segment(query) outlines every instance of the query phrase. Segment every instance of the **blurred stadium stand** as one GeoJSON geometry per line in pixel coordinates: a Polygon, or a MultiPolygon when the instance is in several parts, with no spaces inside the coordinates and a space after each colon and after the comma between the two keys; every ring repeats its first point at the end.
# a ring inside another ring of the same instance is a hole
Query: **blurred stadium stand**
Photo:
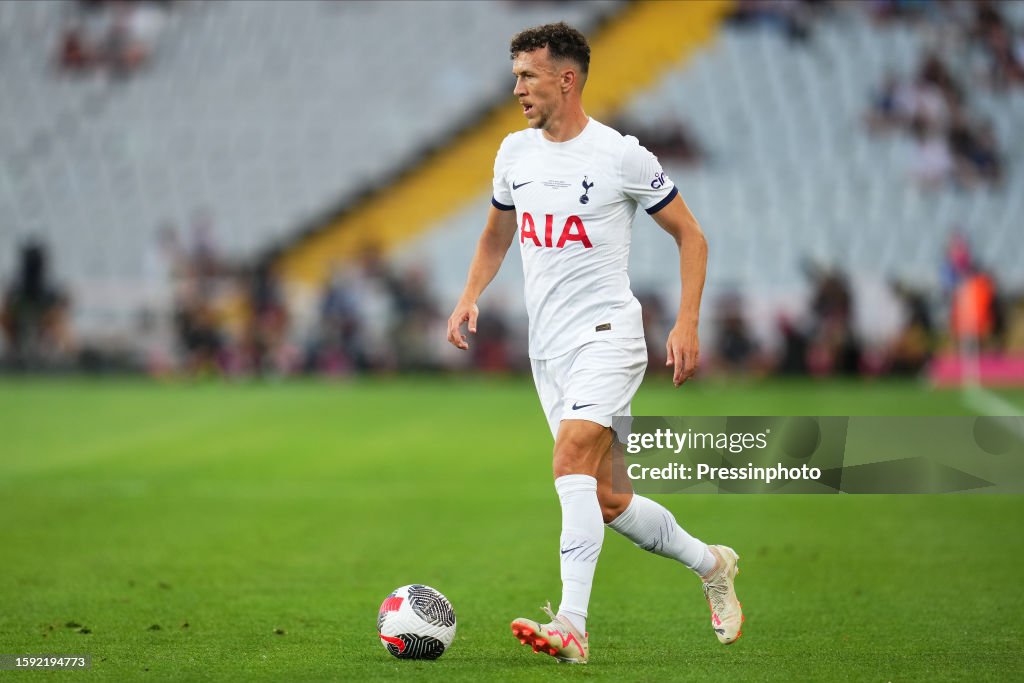
{"type": "Polygon", "coordinates": [[[428,145],[465,125],[480,108],[508,90],[508,55],[504,49],[510,30],[562,18],[586,27],[620,3],[604,0],[595,3],[503,2],[180,2],[160,4],[164,26],[150,63],[130,78],[114,78],[102,70],[81,75],[60,72],[55,64],[62,27],[98,10],[73,2],[0,2],[0,71],[5,87],[0,103],[0,218],[0,280],[7,282],[16,269],[16,246],[30,235],[48,242],[57,271],[75,293],[75,322],[81,333],[123,324],[144,295],[155,296],[147,268],[160,225],[187,231],[195,221],[211,222],[218,248],[227,259],[250,259],[325,211],[390,178],[428,145]]]}
{"type": "MultiPolygon", "coordinates": [[[[176,231],[180,249],[207,249],[232,270],[251,271],[261,256],[300,237],[304,230],[419,163],[425,150],[468,127],[510,91],[508,56],[502,47],[517,29],[560,18],[585,28],[623,11],[622,2],[185,2],[158,3],[146,36],[152,53],[135,73],[70,73],[57,67],[62,30],[88,12],[77,2],[0,2],[0,73],[5,85],[0,114],[0,280],[7,284],[17,272],[17,248],[29,238],[41,238],[52,254],[51,270],[70,292],[73,327],[77,336],[170,347],[171,284],[158,241],[176,231]],[[138,311],[146,310],[164,322],[140,335],[138,311]]],[[[1024,88],[986,86],[986,63],[950,11],[972,14],[972,3],[918,3],[915,17],[881,21],[880,14],[903,3],[761,3],[809,13],[775,31],[773,22],[724,28],[713,44],[628,103],[609,124],[649,133],[682,124],[700,152],[687,160],[664,157],[665,166],[708,233],[711,247],[704,338],[716,338],[716,303],[738,296],[753,337],[770,346],[783,344],[780,321],[806,315],[815,292],[808,265],[841,267],[852,283],[854,325],[865,343],[882,345],[900,332],[907,315],[887,284],[893,278],[927,291],[930,306],[942,308],[941,265],[951,233],[958,229],[1004,290],[1024,290],[1020,217],[1024,208],[1024,138],[1024,88]],[[913,180],[915,141],[907,134],[870,135],[864,120],[874,96],[891,74],[911,76],[931,49],[941,53],[965,90],[970,116],[990,123],[1005,163],[999,183],[921,188],[913,180]]],[[[394,251],[392,264],[433,291],[435,328],[460,290],[490,196],[485,194],[394,251]]],[[[672,311],[678,296],[678,266],[667,238],[642,211],[637,220],[631,260],[633,290],[672,311]]],[[[522,339],[521,276],[516,248],[484,300],[504,316],[511,339],[522,339]]],[[[300,354],[317,333],[323,302],[307,299],[291,313],[289,334],[300,354]]],[[[1020,49],[1024,3],[999,3],[1020,49]]],[[[418,350],[442,365],[456,362],[450,349],[418,350]]]]}
{"type": "MultiPolygon", "coordinates": [[[[805,279],[806,261],[839,266],[853,277],[857,296],[854,314],[858,331],[876,344],[896,334],[904,318],[886,284],[893,278],[940,293],[940,264],[952,230],[959,227],[969,238],[978,260],[997,273],[1004,288],[1024,290],[1021,219],[1024,208],[1024,138],[1016,134],[1024,123],[1024,87],[999,93],[975,84],[969,90],[969,107],[992,122],[1008,163],[1002,185],[928,191],[915,187],[909,174],[912,141],[895,136],[873,137],[866,133],[863,119],[871,94],[891,71],[913,74],[926,50],[938,40],[926,22],[877,24],[863,5],[847,3],[833,7],[814,22],[814,36],[805,44],[795,44],[780,31],[726,29],[712,46],[662,79],[658,85],[633,100],[620,115],[626,126],[653,129],[683,120],[706,150],[707,159],[696,166],[665,160],[665,166],[709,235],[710,253],[705,325],[712,326],[715,301],[739,289],[747,299],[746,309],[759,338],[777,343],[776,320],[781,310],[795,317],[805,310],[811,291],[805,279]]],[[[403,250],[404,258],[429,262],[445,300],[456,299],[465,273],[450,264],[469,264],[489,196],[483,196],[470,208],[403,250]]],[[[635,292],[656,292],[672,311],[678,300],[678,264],[670,242],[649,217],[639,211],[634,229],[630,275],[635,292]]],[[[494,297],[520,316],[521,267],[509,262],[496,280],[494,297]]],[[[1024,19],[1024,3],[1000,5],[1019,27],[1024,19]]],[[[963,82],[979,81],[968,62],[953,61],[963,82]]]]}

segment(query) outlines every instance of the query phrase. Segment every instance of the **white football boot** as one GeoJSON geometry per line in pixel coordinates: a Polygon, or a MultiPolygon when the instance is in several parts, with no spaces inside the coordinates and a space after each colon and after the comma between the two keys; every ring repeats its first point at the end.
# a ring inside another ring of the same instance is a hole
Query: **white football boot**
{"type": "Polygon", "coordinates": [[[742,635],[741,629],[744,618],[741,605],[735,593],[734,580],[739,571],[738,566],[739,557],[735,551],[727,546],[709,545],[709,549],[717,560],[715,568],[709,575],[703,578],[703,590],[711,612],[712,627],[721,643],[730,645],[742,635]]]}

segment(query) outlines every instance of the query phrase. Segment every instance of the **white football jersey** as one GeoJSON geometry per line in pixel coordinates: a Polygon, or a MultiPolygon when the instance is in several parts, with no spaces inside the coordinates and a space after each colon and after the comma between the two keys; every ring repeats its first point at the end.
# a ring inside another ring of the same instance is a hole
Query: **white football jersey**
{"type": "Polygon", "coordinates": [[[495,159],[492,205],[502,210],[516,210],[519,229],[517,235],[524,268],[525,300],[529,318],[529,356],[536,359],[554,358],[597,338],[643,338],[641,307],[631,291],[627,271],[633,219],[638,205],[652,215],[669,203],[678,193],[673,183],[665,175],[656,157],[632,136],[626,136],[592,118],[578,136],[561,144],[547,140],[539,129],[526,129],[506,136],[495,159]]]}

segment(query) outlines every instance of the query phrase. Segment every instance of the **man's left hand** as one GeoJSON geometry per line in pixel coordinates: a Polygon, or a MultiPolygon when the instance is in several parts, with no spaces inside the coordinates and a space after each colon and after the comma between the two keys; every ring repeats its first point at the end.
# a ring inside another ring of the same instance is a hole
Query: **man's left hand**
{"type": "Polygon", "coordinates": [[[697,325],[676,324],[669,333],[666,345],[667,357],[666,366],[674,366],[673,382],[674,386],[678,387],[689,379],[696,370],[699,358],[699,342],[697,330],[697,325]]]}

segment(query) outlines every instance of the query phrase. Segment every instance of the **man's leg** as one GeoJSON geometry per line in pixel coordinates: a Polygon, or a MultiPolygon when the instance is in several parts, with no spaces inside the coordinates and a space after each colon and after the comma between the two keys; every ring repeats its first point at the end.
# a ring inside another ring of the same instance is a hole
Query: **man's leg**
{"type": "Polygon", "coordinates": [[[545,625],[528,618],[516,618],[511,625],[513,634],[524,644],[530,645],[537,652],[544,652],[564,662],[586,663],[590,654],[586,630],[586,618],[596,565],[603,542],[604,525],[597,495],[597,475],[600,464],[611,443],[612,435],[611,429],[587,420],[564,420],[559,423],[554,450],[553,471],[562,511],[562,526],[559,551],[563,589],[561,602],[557,614],[545,607],[551,621],[545,625]]]}
{"type": "Polygon", "coordinates": [[[585,420],[562,420],[554,447],[553,468],[556,489],[562,507],[562,525],[560,541],[560,562],[563,591],[558,613],[566,617],[582,633],[586,633],[586,617],[596,565],[603,542],[604,526],[597,491],[598,472],[613,439],[612,430],[597,423],[585,420]]]}
{"type": "Polygon", "coordinates": [[[630,539],[639,547],[659,555],[677,560],[702,577],[707,575],[715,568],[716,560],[708,546],[685,531],[666,508],[652,500],[632,493],[625,470],[621,443],[616,440],[602,460],[598,471],[598,494],[604,522],[611,528],[630,539]],[[621,486],[627,486],[630,490],[615,492],[612,481],[616,479],[621,486]]]}
{"type": "Polygon", "coordinates": [[[738,571],[736,564],[738,557],[732,549],[722,546],[709,546],[685,531],[666,508],[652,500],[633,493],[626,473],[621,443],[616,440],[610,446],[598,469],[597,492],[603,520],[611,528],[628,538],[642,549],[678,561],[696,573],[703,580],[705,594],[712,611],[712,627],[721,642],[728,644],[739,638],[743,616],[733,586],[733,579],[738,571]],[[613,482],[620,483],[617,492],[613,482]]]}

